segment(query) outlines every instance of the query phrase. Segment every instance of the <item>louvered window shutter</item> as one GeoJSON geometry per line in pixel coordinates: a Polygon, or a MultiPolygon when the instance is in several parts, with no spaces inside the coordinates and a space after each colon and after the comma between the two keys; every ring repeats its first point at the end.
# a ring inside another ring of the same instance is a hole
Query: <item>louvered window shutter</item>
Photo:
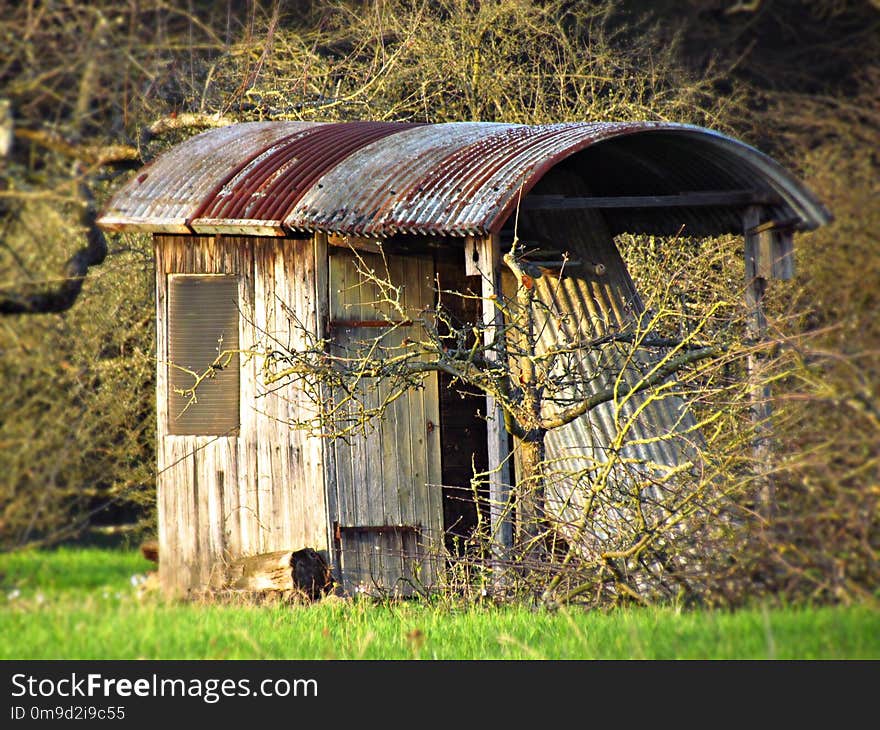
{"type": "Polygon", "coordinates": [[[231,276],[171,275],[169,279],[168,320],[168,433],[179,435],[234,435],[239,427],[239,380],[240,376],[239,337],[238,277],[231,276]],[[206,372],[210,373],[196,385],[196,378],[206,372]],[[192,389],[195,384],[194,394],[181,394],[177,392],[192,389]]]}

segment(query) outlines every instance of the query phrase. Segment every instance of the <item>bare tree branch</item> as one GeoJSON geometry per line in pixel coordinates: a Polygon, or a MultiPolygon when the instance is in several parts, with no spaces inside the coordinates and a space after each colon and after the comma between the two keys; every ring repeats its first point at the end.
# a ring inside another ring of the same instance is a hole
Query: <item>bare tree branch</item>
{"type": "MultiPolygon", "coordinates": [[[[68,310],[77,301],[89,268],[102,264],[107,254],[107,243],[103,233],[96,224],[97,212],[91,190],[81,177],[78,186],[83,203],[80,215],[80,224],[86,231],[86,245],[78,250],[66,263],[63,273],[64,278],[57,287],[33,293],[26,293],[22,291],[0,291],[0,315],[57,313],[68,310]]],[[[79,163],[74,170],[75,175],[81,172],[79,163]]]]}

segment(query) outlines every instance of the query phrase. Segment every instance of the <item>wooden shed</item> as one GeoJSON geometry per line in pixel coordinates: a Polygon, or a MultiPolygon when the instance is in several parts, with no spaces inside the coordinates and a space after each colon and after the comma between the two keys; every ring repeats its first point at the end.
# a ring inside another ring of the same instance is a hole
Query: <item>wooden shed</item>
{"type": "MultiPolygon", "coordinates": [[[[382,589],[392,591],[436,581],[445,535],[462,515],[450,504],[450,489],[468,485],[473,464],[489,471],[493,522],[499,522],[512,480],[507,457],[512,445],[491,399],[452,397],[446,377],[430,376],[425,387],[395,401],[376,430],[347,440],[310,437],[286,423],[303,417],[311,405],[291,384],[273,389],[260,381],[255,361],[239,355],[204,386],[190,407],[178,392],[223,351],[246,351],[265,334],[294,349],[304,332],[343,345],[377,320],[369,290],[359,286],[355,250],[365,257],[382,240],[392,274],[414,312],[432,303],[437,278],[443,288],[481,290],[485,298],[501,290],[500,253],[519,203],[519,229],[553,243],[576,259],[602,264],[600,269],[572,269],[561,285],[541,292],[576,314],[593,336],[623,322],[641,307],[638,293],[615,246],[613,236],[624,232],[672,235],[684,226],[689,235],[746,234],[749,273],[756,280],[792,276],[792,231],[813,229],[830,219],[826,210],[799,182],[767,156],[737,140],[694,126],[654,123],[569,123],[556,125],[256,122],[207,131],[177,146],[140,171],[111,199],[98,223],[107,231],[150,232],[155,242],[157,325],[158,500],[161,583],[169,593],[206,586],[217,566],[243,556],[312,547],[324,555],[347,591],[382,589]]],[[[601,408],[552,434],[547,448],[555,458],[595,457],[608,443],[610,412],[601,408]]],[[[654,403],[638,420],[645,433],[688,428],[673,398],[654,403]]],[[[679,457],[674,442],[645,440],[635,454],[658,464],[674,464],[679,457]]],[[[471,317],[496,317],[476,299],[471,317]]]]}

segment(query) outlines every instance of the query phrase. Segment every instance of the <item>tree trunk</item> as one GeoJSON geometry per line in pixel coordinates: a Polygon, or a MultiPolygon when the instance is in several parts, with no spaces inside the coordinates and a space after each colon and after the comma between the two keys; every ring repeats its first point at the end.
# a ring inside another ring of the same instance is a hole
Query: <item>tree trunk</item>
{"type": "Polygon", "coordinates": [[[546,452],[545,447],[546,430],[535,430],[519,442],[521,458],[521,474],[516,487],[517,491],[518,542],[528,558],[541,561],[544,556],[543,544],[547,526],[545,516],[545,483],[544,464],[546,452]]]}

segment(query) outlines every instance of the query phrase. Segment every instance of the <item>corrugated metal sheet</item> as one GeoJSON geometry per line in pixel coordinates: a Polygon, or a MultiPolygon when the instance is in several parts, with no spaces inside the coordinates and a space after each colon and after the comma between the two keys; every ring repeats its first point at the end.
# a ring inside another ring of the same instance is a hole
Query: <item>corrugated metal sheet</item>
{"type": "MultiPolygon", "coordinates": [[[[748,145],[712,131],[692,126],[650,122],[628,123],[572,123],[533,126],[486,123],[454,123],[431,125],[373,122],[346,123],[262,122],[241,124],[203,133],[171,150],[135,176],[112,198],[99,222],[107,230],[227,232],[258,235],[284,235],[290,231],[322,231],[383,237],[401,233],[464,235],[500,230],[521,195],[526,195],[548,170],[560,163],[577,172],[593,195],[748,189],[775,194],[783,201],[773,213],[808,230],[829,221],[830,215],[806,188],[774,161],[748,145]]],[[[695,235],[739,231],[739,215],[717,207],[670,210],[612,211],[606,215],[612,232],[649,230],[660,233],[684,223],[695,235]]]]}
{"type": "MultiPolygon", "coordinates": [[[[679,394],[655,390],[608,402],[570,423],[547,433],[548,484],[547,509],[564,526],[562,531],[572,533],[591,494],[591,513],[578,542],[588,549],[599,540],[607,551],[611,539],[625,543],[632,535],[625,526],[636,522],[645,497],[671,502],[662,492],[675,486],[672,478],[696,453],[693,445],[701,439],[693,412],[679,394]],[[610,469],[605,484],[598,475],[604,468],[610,469]],[[601,494],[592,491],[601,487],[601,494]]],[[[644,311],[643,303],[599,211],[580,210],[561,215],[551,211],[526,211],[519,220],[522,232],[540,231],[546,240],[569,254],[571,259],[603,263],[606,271],[599,276],[574,267],[561,278],[547,273],[536,281],[537,296],[546,306],[544,320],[537,329],[539,354],[565,349],[566,342],[581,342],[631,328],[644,311]]],[[[657,362],[657,353],[631,352],[627,344],[610,344],[591,350],[578,349],[569,357],[560,357],[552,380],[574,403],[613,385],[618,372],[626,373],[625,381],[634,382],[657,362]]],[[[544,194],[584,195],[583,185],[574,173],[556,169],[547,175],[539,186],[544,194]]]]}
{"type": "Polygon", "coordinates": [[[189,222],[206,203],[216,197],[232,176],[279,141],[316,125],[305,122],[253,122],[224,127],[199,134],[167,151],[141,170],[111,199],[98,224],[109,230],[136,230],[169,233],[190,233],[189,222]]]}
{"type": "Polygon", "coordinates": [[[304,195],[321,184],[319,179],[327,170],[335,167],[353,152],[374,141],[418,125],[407,124],[393,125],[374,122],[351,122],[353,123],[318,125],[286,137],[260,154],[240,170],[213,196],[205,199],[191,222],[192,229],[200,233],[209,233],[231,220],[240,226],[280,226],[287,215],[304,195]]]}

